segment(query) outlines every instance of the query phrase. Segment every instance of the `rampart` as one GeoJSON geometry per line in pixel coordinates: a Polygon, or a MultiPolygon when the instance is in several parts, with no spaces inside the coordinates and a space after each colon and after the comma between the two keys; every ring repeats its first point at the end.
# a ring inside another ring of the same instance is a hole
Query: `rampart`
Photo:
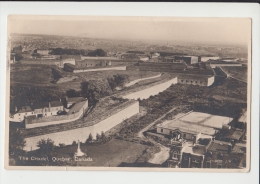
{"type": "Polygon", "coordinates": [[[56,60],[51,60],[35,59],[28,60],[30,59],[26,60],[20,60],[19,63],[24,64],[34,64],[49,65],[55,65],[60,67],[64,64],[62,64],[62,60],[54,59],[56,60]]]}
{"type": "Polygon", "coordinates": [[[55,145],[58,145],[59,143],[63,143],[66,145],[72,144],[73,141],[77,141],[78,140],[82,142],[85,142],[88,137],[90,133],[92,134],[94,139],[96,138],[96,134],[98,133],[100,134],[107,131],[115,126],[119,124],[126,119],[138,113],[139,113],[139,102],[137,101],[132,101],[131,103],[127,103],[128,105],[126,107],[119,109],[116,111],[112,111],[103,115],[102,117],[98,117],[90,123],[88,123],[88,126],[84,125],[82,127],[65,131],[56,132],[30,137],[25,138],[26,144],[24,150],[28,151],[37,149],[37,142],[41,140],[41,139],[45,139],[49,138],[53,140],[55,145]]]}
{"type": "Polygon", "coordinates": [[[205,69],[195,68],[191,67],[190,69],[186,64],[182,63],[156,63],[147,62],[143,63],[140,63],[139,66],[139,70],[142,71],[147,71],[162,72],[166,72],[180,74],[186,74],[203,75],[214,75],[212,68],[208,67],[205,67],[205,69]]]}
{"type": "Polygon", "coordinates": [[[146,99],[150,97],[151,96],[159,94],[161,92],[162,92],[168,88],[173,84],[177,84],[177,77],[174,78],[166,81],[165,81],[162,83],[157,84],[144,89],[140,89],[139,91],[131,92],[127,94],[123,94],[122,97],[122,98],[129,99],[136,99],[134,100],[141,99],[146,99]]]}
{"type": "Polygon", "coordinates": [[[115,66],[111,67],[102,67],[90,69],[75,69],[74,68],[73,73],[90,72],[95,71],[99,71],[114,70],[126,70],[126,66],[115,66]]]}
{"type": "Polygon", "coordinates": [[[140,63],[139,66],[139,70],[142,71],[146,71],[163,72],[169,72],[178,71],[182,71],[188,67],[185,64],[181,63],[158,63],[146,62],[144,63],[140,63]]]}
{"type": "Polygon", "coordinates": [[[125,87],[128,87],[137,83],[141,81],[151,79],[160,77],[162,74],[160,74],[155,76],[143,78],[134,80],[126,84],[125,87]]]}

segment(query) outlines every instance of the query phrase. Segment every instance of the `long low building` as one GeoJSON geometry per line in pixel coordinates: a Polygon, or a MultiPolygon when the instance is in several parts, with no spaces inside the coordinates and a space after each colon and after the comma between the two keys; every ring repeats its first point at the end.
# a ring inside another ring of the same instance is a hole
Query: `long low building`
{"type": "Polygon", "coordinates": [[[22,107],[12,115],[10,117],[10,121],[17,122],[21,122],[23,121],[25,117],[34,115],[35,116],[38,118],[39,117],[45,117],[57,115],[57,114],[59,111],[63,111],[64,108],[62,102],[60,101],[53,101],[51,102],[43,102],[45,103],[39,102],[35,103],[30,106],[24,106],[22,107]]]}
{"type": "Polygon", "coordinates": [[[186,64],[191,65],[191,64],[195,64],[201,62],[201,57],[199,56],[177,56],[176,55],[175,60],[182,60],[186,62],[186,64]]]}
{"type": "Polygon", "coordinates": [[[157,133],[167,135],[177,140],[179,139],[196,140],[196,141],[200,138],[210,138],[216,134],[220,129],[230,129],[229,123],[233,120],[233,118],[221,116],[214,115],[200,112],[194,112],[192,111],[188,113],[183,115],[177,115],[175,119],[171,120],[164,121],[163,123],[157,125],[156,127],[157,133]]]}
{"type": "Polygon", "coordinates": [[[210,86],[214,83],[215,79],[215,77],[213,76],[196,75],[195,75],[180,75],[176,78],[178,78],[178,83],[181,84],[187,84],[203,86],[210,86]]]}

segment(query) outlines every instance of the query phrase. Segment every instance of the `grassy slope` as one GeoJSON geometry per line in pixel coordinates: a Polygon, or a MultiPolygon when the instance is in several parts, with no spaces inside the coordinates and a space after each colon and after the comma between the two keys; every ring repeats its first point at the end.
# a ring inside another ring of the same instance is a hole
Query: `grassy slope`
{"type": "MultiPolygon", "coordinates": [[[[82,151],[87,154],[87,157],[90,157],[94,160],[91,162],[83,162],[85,161],[77,162],[79,166],[106,166],[115,167],[122,163],[123,162],[132,163],[136,161],[143,153],[144,150],[147,149],[147,146],[131,142],[114,139],[108,143],[102,145],[96,146],[90,146],[82,145],[81,148],[82,151]]],[[[69,157],[75,153],[77,149],[77,145],[75,146],[67,146],[63,148],[59,148],[55,151],[54,155],[57,156],[62,157],[69,157]]],[[[70,163],[68,164],[72,164],[74,163],[70,163]]]]}
{"type": "Polygon", "coordinates": [[[247,69],[248,69],[247,67],[233,66],[231,67],[222,67],[224,70],[232,76],[246,82],[247,80],[247,69]]]}

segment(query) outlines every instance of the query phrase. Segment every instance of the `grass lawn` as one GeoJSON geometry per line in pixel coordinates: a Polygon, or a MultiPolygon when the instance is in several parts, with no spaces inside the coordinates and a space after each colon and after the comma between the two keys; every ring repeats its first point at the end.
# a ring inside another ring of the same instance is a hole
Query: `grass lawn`
{"type": "MultiPolygon", "coordinates": [[[[143,145],[136,143],[120,140],[115,139],[103,145],[95,146],[88,146],[81,144],[81,149],[83,152],[87,154],[86,158],[90,157],[94,160],[92,161],[77,161],[77,166],[98,166],[115,167],[119,165],[123,162],[130,163],[134,163],[143,153],[148,147],[148,146],[143,145]]],[[[73,146],[68,146],[56,149],[55,153],[52,154],[56,156],[57,157],[70,157],[75,153],[77,149],[77,145],[73,146]]],[[[70,162],[64,162],[64,165],[71,165],[75,164],[75,160],[70,162]]]]}
{"type": "Polygon", "coordinates": [[[88,72],[84,72],[76,74],[74,74],[81,77],[81,79],[90,80],[103,79],[108,77],[112,77],[113,75],[120,74],[124,74],[129,75],[129,77],[130,81],[131,81],[142,78],[148,77],[155,76],[159,74],[159,72],[143,71],[134,71],[128,70],[124,71],[116,70],[110,70],[106,71],[100,71],[88,72]]]}
{"type": "Polygon", "coordinates": [[[222,67],[224,70],[232,76],[241,80],[247,82],[247,69],[248,69],[247,67],[235,66],[229,66],[225,67],[222,67]]]}
{"type": "Polygon", "coordinates": [[[51,66],[45,65],[36,65],[19,64],[12,66],[12,68],[10,76],[11,83],[14,82],[23,83],[40,84],[45,85],[51,82],[52,78],[53,80],[52,75],[51,66]]]}
{"type": "Polygon", "coordinates": [[[10,76],[11,84],[15,86],[23,86],[42,88],[53,90],[66,91],[70,89],[80,90],[81,82],[91,80],[104,79],[112,76],[118,74],[124,74],[129,75],[130,82],[137,79],[154,76],[159,74],[159,72],[143,71],[133,71],[129,70],[123,71],[114,70],[108,71],[99,71],[91,72],[75,73],[77,74],[69,73],[80,78],[68,82],[57,84],[51,82],[53,79],[52,73],[51,66],[46,65],[22,64],[12,66],[11,74],[10,76]]]}

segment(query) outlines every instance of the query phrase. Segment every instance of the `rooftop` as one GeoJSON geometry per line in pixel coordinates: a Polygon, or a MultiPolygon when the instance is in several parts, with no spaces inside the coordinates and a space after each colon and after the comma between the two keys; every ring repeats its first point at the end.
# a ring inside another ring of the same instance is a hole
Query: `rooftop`
{"type": "Polygon", "coordinates": [[[233,118],[222,116],[214,115],[206,113],[198,112],[196,112],[192,111],[192,112],[187,114],[184,116],[180,118],[178,118],[178,120],[183,122],[195,124],[209,127],[221,129],[223,128],[223,125],[226,125],[230,123],[233,119],[233,118]]]}
{"type": "Polygon", "coordinates": [[[67,102],[73,103],[84,100],[86,99],[83,97],[74,97],[70,98],[67,98],[67,102]]]}
{"type": "Polygon", "coordinates": [[[32,112],[32,110],[30,106],[25,106],[21,107],[21,109],[17,112],[19,113],[28,112],[32,112]]]}
{"type": "Polygon", "coordinates": [[[120,60],[118,58],[114,57],[104,57],[96,56],[98,57],[90,56],[80,56],[82,60],[120,60]]]}
{"type": "Polygon", "coordinates": [[[214,135],[216,132],[217,131],[213,128],[203,126],[194,124],[187,123],[179,121],[167,121],[162,124],[163,125],[158,125],[156,126],[172,130],[181,130],[179,131],[193,134],[197,134],[200,133],[208,135],[214,135]]]}
{"type": "MultiPolygon", "coordinates": [[[[219,151],[228,153],[228,148],[231,144],[228,142],[221,141],[215,140],[213,141],[211,141],[207,147],[207,150],[210,151],[219,151]]],[[[233,150],[232,148],[231,153],[245,153],[245,147],[237,146],[239,145],[234,145],[233,150]]]]}
{"type": "Polygon", "coordinates": [[[49,103],[50,103],[51,108],[52,107],[56,107],[63,106],[62,102],[60,101],[53,101],[51,102],[35,102],[32,106],[33,109],[39,109],[49,107],[49,103]]]}
{"type": "Polygon", "coordinates": [[[215,129],[213,128],[221,129],[225,125],[229,124],[233,119],[228,117],[214,115],[200,112],[195,112],[191,111],[191,112],[181,116],[177,114],[174,120],[168,120],[157,126],[170,129],[178,129],[181,131],[186,131],[195,132],[199,133],[200,132],[203,134],[210,135],[214,135],[215,133],[215,129]]]}
{"type": "Polygon", "coordinates": [[[240,130],[232,129],[231,129],[228,135],[224,137],[230,139],[239,140],[244,134],[244,132],[240,130]]]}
{"type": "Polygon", "coordinates": [[[192,143],[186,142],[185,146],[183,147],[182,152],[189,153],[200,156],[200,155],[204,155],[206,151],[206,146],[202,145],[193,145],[192,143]]]}
{"type": "Polygon", "coordinates": [[[212,76],[198,75],[190,75],[186,74],[188,75],[178,75],[178,79],[194,79],[194,81],[197,80],[201,80],[199,81],[204,80],[206,83],[208,79],[208,78],[212,76]]]}
{"type": "Polygon", "coordinates": [[[247,111],[245,111],[238,120],[240,122],[246,123],[247,121],[247,111]]]}
{"type": "Polygon", "coordinates": [[[63,59],[67,59],[72,58],[79,60],[81,59],[80,55],[61,55],[62,60],[63,59]]]}
{"type": "Polygon", "coordinates": [[[88,100],[84,100],[84,101],[79,102],[72,106],[73,107],[69,110],[68,114],[72,114],[76,112],[79,112],[84,105],[87,101],[88,100]]]}

